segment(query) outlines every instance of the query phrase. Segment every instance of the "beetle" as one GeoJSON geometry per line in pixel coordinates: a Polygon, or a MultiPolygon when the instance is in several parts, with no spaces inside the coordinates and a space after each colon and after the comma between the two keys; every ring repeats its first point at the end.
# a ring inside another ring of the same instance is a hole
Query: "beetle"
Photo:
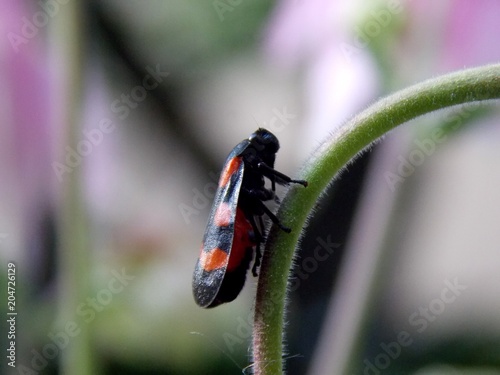
{"type": "Polygon", "coordinates": [[[305,180],[294,180],[282,173],[274,170],[275,158],[280,146],[277,137],[266,129],[258,128],[249,138],[242,141],[229,153],[220,176],[217,189],[204,235],[198,260],[195,267],[192,285],[195,302],[201,307],[210,308],[234,300],[243,288],[248,270],[253,257],[254,249],[256,254],[252,272],[253,276],[257,276],[257,270],[260,265],[261,255],[260,246],[264,240],[262,232],[264,227],[262,217],[265,213],[281,230],[289,233],[291,229],[283,225],[263,202],[274,199],[278,202],[275,193],[276,183],[283,185],[294,183],[308,186],[305,180]],[[265,177],[271,181],[271,190],[265,187],[265,177]],[[257,226],[256,217],[260,221],[257,226]]]}

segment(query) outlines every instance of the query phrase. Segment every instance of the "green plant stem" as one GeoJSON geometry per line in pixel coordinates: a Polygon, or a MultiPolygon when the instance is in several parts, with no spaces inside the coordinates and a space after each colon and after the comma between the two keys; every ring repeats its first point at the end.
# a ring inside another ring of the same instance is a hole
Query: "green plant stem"
{"type": "MultiPolygon", "coordinates": [[[[84,167],[82,163],[63,175],[62,186],[62,199],[58,224],[60,239],[58,251],[60,300],[56,328],[57,332],[64,332],[73,324],[71,331],[78,334],[72,336],[66,347],[61,350],[58,357],[60,367],[59,371],[64,374],[85,375],[96,374],[90,339],[90,324],[81,324],[76,315],[78,305],[90,297],[89,282],[90,254],[88,225],[82,190],[82,172],[84,167]]],[[[58,59],[66,70],[62,69],[63,83],[61,89],[64,94],[60,105],[64,134],[61,153],[66,153],[66,147],[76,150],[82,134],[82,118],[84,46],[83,18],[83,1],[74,1],[60,5],[60,12],[54,19],[54,43],[60,47],[58,59]]]]}
{"type": "Polygon", "coordinates": [[[500,98],[500,63],[461,71],[428,80],[398,92],[379,101],[342,126],[314,152],[297,178],[308,180],[309,184],[307,188],[292,186],[286,194],[278,211],[278,218],[286,225],[292,228],[292,233],[288,234],[281,231],[275,225],[271,227],[264,253],[257,290],[254,321],[253,351],[254,363],[254,373],[258,375],[283,374],[283,359],[284,317],[287,282],[296,246],[308,216],[322,193],[338,173],[361,152],[382,136],[397,126],[424,114],[451,106],[466,103],[500,98]]]}

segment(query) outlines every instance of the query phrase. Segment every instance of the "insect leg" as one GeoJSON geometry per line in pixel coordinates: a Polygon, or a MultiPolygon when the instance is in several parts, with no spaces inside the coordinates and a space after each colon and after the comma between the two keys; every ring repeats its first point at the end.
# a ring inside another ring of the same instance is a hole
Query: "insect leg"
{"type": "MultiPolygon", "coordinates": [[[[258,276],[257,269],[260,267],[261,263],[262,253],[260,249],[261,242],[260,241],[256,247],[256,256],[254,264],[252,269],[252,273],[254,277],[258,276]]],[[[263,232],[264,225],[263,221],[262,216],[259,216],[259,224],[263,232]]],[[[263,239],[262,237],[262,242],[265,241],[264,237],[263,239]]]]}
{"type": "Polygon", "coordinates": [[[306,188],[308,184],[307,181],[301,180],[294,180],[292,179],[288,176],[270,167],[266,164],[263,162],[258,163],[258,168],[262,170],[264,175],[269,178],[271,179],[273,186],[273,191],[274,189],[275,177],[282,181],[275,181],[282,184],[294,183],[297,183],[302,185],[306,188]]]}
{"type": "MultiPolygon", "coordinates": [[[[254,239],[256,243],[259,243],[264,241],[264,236],[263,238],[262,231],[264,229],[260,229],[255,221],[254,215],[248,215],[247,218],[251,225],[253,229],[254,233],[254,239]]],[[[263,228],[262,224],[261,227],[262,228],[263,228]]]]}
{"type": "Polygon", "coordinates": [[[264,227],[261,216],[259,216],[259,225],[261,229],[258,228],[254,215],[249,215],[251,216],[247,217],[253,229],[256,245],[256,255],[253,267],[252,268],[252,273],[254,277],[258,277],[257,269],[260,267],[262,254],[260,249],[260,245],[265,241],[264,237],[262,234],[264,227]]]}
{"type": "Polygon", "coordinates": [[[262,210],[270,219],[270,220],[282,230],[287,233],[291,233],[291,229],[283,225],[279,220],[267,207],[262,201],[258,201],[262,210]]]}
{"type": "Polygon", "coordinates": [[[256,256],[253,267],[252,268],[252,273],[254,277],[256,277],[258,276],[258,272],[257,271],[259,268],[261,264],[262,252],[261,254],[260,247],[260,242],[256,247],[256,256]]]}

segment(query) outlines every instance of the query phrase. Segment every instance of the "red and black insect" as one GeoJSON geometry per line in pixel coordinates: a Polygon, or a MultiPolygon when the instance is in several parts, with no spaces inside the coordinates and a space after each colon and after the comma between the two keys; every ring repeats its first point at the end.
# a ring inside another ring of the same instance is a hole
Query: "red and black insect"
{"type": "Polygon", "coordinates": [[[265,214],[285,232],[290,232],[290,229],[282,225],[277,218],[262,202],[275,199],[275,183],[286,185],[290,183],[297,183],[307,187],[307,181],[295,180],[273,169],[276,154],[280,147],[278,139],[268,130],[260,128],[247,139],[238,144],[229,154],[223,168],[203,240],[200,253],[193,276],[193,292],[196,303],[202,307],[209,308],[234,300],[243,288],[255,247],[256,255],[252,271],[253,275],[257,277],[257,270],[260,265],[261,254],[260,246],[264,239],[262,232],[264,227],[262,217],[265,214]],[[265,176],[271,181],[271,189],[265,189],[265,176]],[[257,217],[260,225],[255,222],[257,217]]]}

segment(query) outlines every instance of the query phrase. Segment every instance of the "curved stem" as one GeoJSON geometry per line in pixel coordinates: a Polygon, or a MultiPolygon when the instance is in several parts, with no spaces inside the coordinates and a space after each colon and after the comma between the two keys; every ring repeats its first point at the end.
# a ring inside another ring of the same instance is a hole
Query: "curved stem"
{"type": "Polygon", "coordinates": [[[283,370],[282,356],[283,326],[287,283],[295,248],[308,216],[321,194],[342,168],[379,138],[397,126],[424,114],[451,106],[470,102],[495,99],[500,98],[500,63],[461,71],[428,80],[396,93],[379,101],[342,126],[314,152],[302,170],[299,178],[307,180],[310,184],[307,188],[292,186],[284,198],[278,212],[279,219],[293,230],[289,235],[281,231],[275,225],[271,227],[262,262],[257,290],[254,323],[253,350],[255,375],[281,374],[283,370]]]}

